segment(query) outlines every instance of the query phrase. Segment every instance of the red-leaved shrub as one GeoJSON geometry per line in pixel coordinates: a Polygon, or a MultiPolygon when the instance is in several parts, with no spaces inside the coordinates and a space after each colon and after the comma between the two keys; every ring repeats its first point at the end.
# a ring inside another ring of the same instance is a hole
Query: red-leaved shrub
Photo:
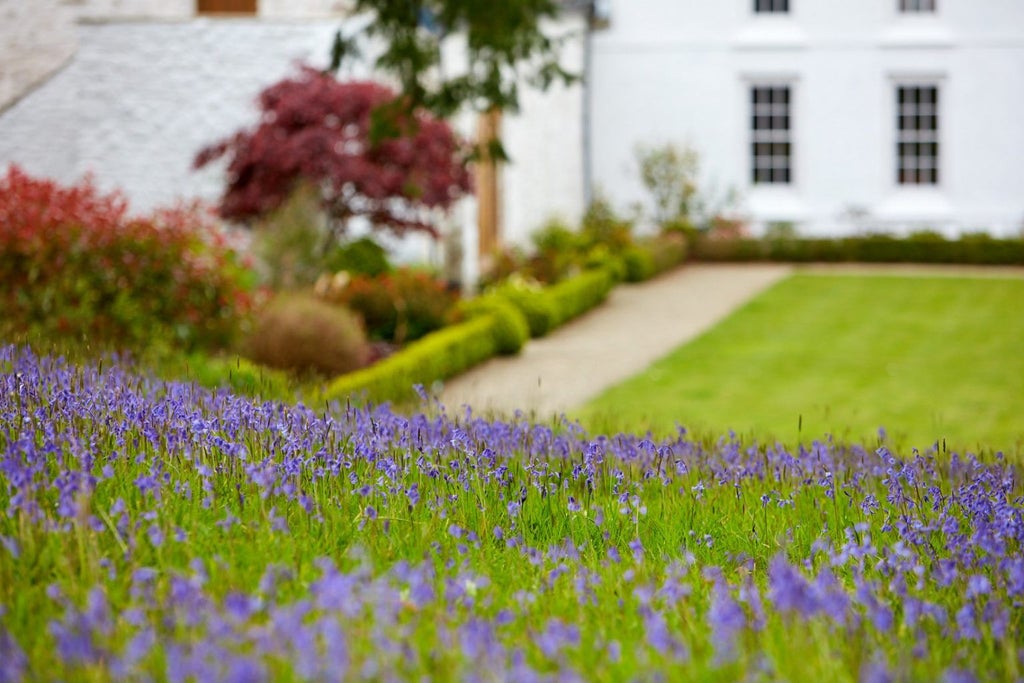
{"type": "Polygon", "coordinates": [[[459,295],[449,289],[445,282],[423,272],[408,268],[399,268],[393,272],[375,276],[355,275],[341,291],[325,295],[326,300],[341,304],[360,314],[371,339],[402,344],[415,340],[444,326],[449,322],[459,295]]]}
{"type": "Polygon", "coordinates": [[[252,276],[210,214],[197,205],[160,210],[143,217],[130,216],[126,199],[119,193],[103,193],[87,178],[69,186],[30,176],[14,165],[0,179],[0,277],[5,286],[0,291],[0,334],[39,339],[83,341],[98,347],[139,348],[156,343],[192,348],[224,345],[230,340],[237,324],[250,309],[252,276]]]}

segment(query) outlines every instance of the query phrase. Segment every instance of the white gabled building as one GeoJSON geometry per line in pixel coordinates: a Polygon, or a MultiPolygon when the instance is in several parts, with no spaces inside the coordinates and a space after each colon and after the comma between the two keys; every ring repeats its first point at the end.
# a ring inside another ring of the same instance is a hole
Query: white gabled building
{"type": "MultiPolygon", "coordinates": [[[[192,160],[200,148],[258,120],[255,99],[260,90],[293,72],[298,61],[326,67],[335,31],[356,32],[360,20],[350,18],[351,0],[0,0],[0,171],[15,162],[31,173],[70,183],[91,172],[102,190],[122,189],[139,211],[189,198],[216,200],[223,187],[222,166],[192,171],[192,160]]],[[[453,213],[449,228],[461,233],[462,251],[470,256],[504,242],[527,244],[530,232],[554,214],[575,222],[583,210],[582,101],[580,88],[555,87],[543,94],[523,88],[521,113],[479,121],[468,113],[454,123],[469,138],[496,126],[514,163],[494,173],[481,172],[478,184],[479,199],[465,199],[453,213]]],[[[425,238],[409,238],[393,246],[402,260],[441,262],[442,247],[425,238]]],[[[553,30],[577,35],[563,54],[568,69],[581,69],[584,22],[576,12],[553,30]]],[[[470,282],[478,276],[479,258],[463,258],[463,279],[470,282]]],[[[365,64],[344,65],[342,77],[372,78],[365,64]]],[[[455,73],[460,59],[457,45],[446,51],[446,67],[455,73]]]]}
{"type": "MultiPolygon", "coordinates": [[[[793,224],[802,234],[845,234],[870,230],[938,229],[949,234],[977,230],[1012,236],[1024,230],[1024,0],[563,0],[568,10],[553,32],[573,36],[562,51],[566,69],[586,74],[586,85],[521,91],[522,111],[496,119],[463,116],[456,125],[470,137],[497,128],[514,162],[496,171],[480,169],[477,198],[463,202],[451,219],[464,250],[463,279],[475,280],[481,255],[499,244],[529,244],[529,234],[552,216],[575,222],[597,189],[622,210],[648,198],[638,179],[636,145],[689,144],[700,154],[703,186],[719,197],[728,189],[739,191],[739,212],[757,230],[773,223],[793,224]]],[[[223,185],[219,168],[191,171],[192,156],[203,146],[257,120],[254,98],[261,89],[292,72],[296,60],[325,65],[335,30],[354,30],[350,0],[0,0],[0,169],[14,161],[31,173],[70,182],[91,171],[103,189],[122,188],[140,211],[182,198],[216,199],[223,185]]],[[[413,239],[399,247],[407,260],[440,260],[441,248],[413,239]]],[[[366,66],[349,65],[344,76],[369,77],[366,66]]],[[[456,46],[444,54],[452,73],[460,61],[456,46]]]]}
{"type": "Polygon", "coordinates": [[[802,234],[838,234],[869,230],[935,229],[951,234],[977,229],[1010,236],[1024,231],[1024,1],[1015,0],[608,0],[610,22],[591,36],[591,180],[620,207],[644,198],[633,155],[636,144],[689,144],[700,153],[705,183],[740,191],[742,210],[756,228],[773,223],[792,223],[802,234]]]}

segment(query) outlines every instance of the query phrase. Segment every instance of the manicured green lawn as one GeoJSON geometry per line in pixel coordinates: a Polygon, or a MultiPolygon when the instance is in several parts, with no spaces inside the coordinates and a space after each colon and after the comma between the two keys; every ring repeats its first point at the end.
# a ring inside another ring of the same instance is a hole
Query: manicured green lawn
{"type": "Polygon", "coordinates": [[[1024,452],[1024,280],[821,275],[799,274],[776,285],[709,332],[652,365],[645,372],[605,392],[579,412],[583,424],[592,428],[649,429],[662,434],[679,426],[720,435],[729,429],[788,442],[818,438],[828,433],[838,438],[873,439],[881,426],[897,444],[924,449],[945,439],[948,447],[1003,449],[1015,453],[1024,452]]]}

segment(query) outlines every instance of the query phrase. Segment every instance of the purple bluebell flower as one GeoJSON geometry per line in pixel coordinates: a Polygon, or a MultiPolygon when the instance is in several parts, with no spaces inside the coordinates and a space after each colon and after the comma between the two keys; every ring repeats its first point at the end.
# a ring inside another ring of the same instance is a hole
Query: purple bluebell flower
{"type": "Polygon", "coordinates": [[[859,679],[860,683],[892,683],[895,679],[885,663],[875,660],[864,665],[860,673],[859,679]]]}
{"type": "Polygon", "coordinates": [[[639,563],[643,561],[644,553],[644,548],[639,538],[635,538],[628,543],[628,546],[633,555],[635,562],[639,563]]]}
{"type": "Polygon", "coordinates": [[[978,683],[979,679],[972,673],[966,670],[958,668],[949,668],[944,671],[940,679],[940,683],[978,683]]]}
{"type": "Polygon", "coordinates": [[[968,579],[966,597],[969,599],[989,594],[992,589],[991,582],[987,576],[979,574],[973,574],[968,579]]]}
{"type": "Polygon", "coordinates": [[[18,642],[0,622],[0,681],[7,682],[14,682],[24,680],[28,669],[28,659],[18,642]]]}
{"type": "Polygon", "coordinates": [[[716,662],[723,663],[732,661],[735,656],[736,641],[739,634],[747,625],[747,618],[742,608],[731,595],[724,578],[719,578],[714,581],[711,600],[707,615],[707,619],[711,628],[711,636],[715,651],[716,662]]]}
{"type": "Polygon", "coordinates": [[[547,658],[554,659],[564,647],[573,647],[579,644],[580,640],[579,628],[573,624],[567,624],[559,619],[553,618],[548,620],[542,631],[535,636],[534,641],[547,658]]]}
{"type": "Polygon", "coordinates": [[[976,611],[973,603],[965,603],[956,614],[956,623],[959,639],[967,641],[976,641],[981,639],[981,633],[976,618],[976,611]]]}

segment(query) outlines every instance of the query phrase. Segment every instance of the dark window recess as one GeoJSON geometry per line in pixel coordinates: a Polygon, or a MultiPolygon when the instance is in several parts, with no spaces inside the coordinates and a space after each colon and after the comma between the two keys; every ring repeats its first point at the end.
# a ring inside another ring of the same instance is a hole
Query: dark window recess
{"type": "Polygon", "coordinates": [[[789,13],[789,0],[754,0],[754,13],[789,13]]]}
{"type": "Polygon", "coordinates": [[[899,0],[899,11],[902,13],[930,13],[936,11],[936,0],[899,0]]]}
{"type": "Polygon", "coordinates": [[[791,95],[789,86],[756,86],[751,89],[751,155],[752,183],[757,184],[788,184],[792,182],[792,161],[793,155],[791,111],[791,95]]]}
{"type": "Polygon", "coordinates": [[[197,13],[202,14],[237,14],[254,15],[257,11],[257,0],[197,0],[197,13]]]}
{"type": "Polygon", "coordinates": [[[939,94],[937,86],[898,86],[897,91],[896,151],[897,159],[897,182],[902,185],[936,185],[939,181],[939,122],[938,118],[939,94]]]}

